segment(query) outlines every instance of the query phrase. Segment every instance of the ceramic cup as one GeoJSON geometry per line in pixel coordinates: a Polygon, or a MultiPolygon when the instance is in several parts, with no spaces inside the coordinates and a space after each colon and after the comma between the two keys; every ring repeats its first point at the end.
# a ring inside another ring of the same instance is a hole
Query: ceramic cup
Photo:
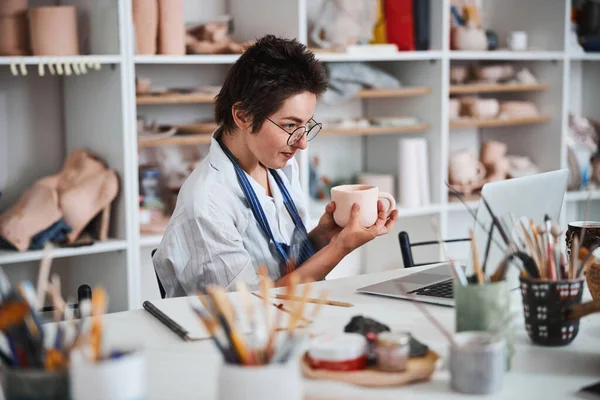
{"type": "Polygon", "coordinates": [[[384,192],[379,192],[378,187],[370,185],[342,185],[331,188],[331,197],[336,206],[334,214],[334,220],[338,226],[344,227],[348,224],[353,204],[356,203],[360,206],[360,224],[365,227],[370,227],[376,222],[378,213],[377,206],[378,199],[385,199],[389,204],[386,213],[389,215],[396,207],[396,202],[394,198],[391,194],[384,192]]]}
{"type": "Polygon", "coordinates": [[[506,370],[510,369],[513,352],[513,344],[510,339],[512,335],[508,324],[510,316],[510,303],[509,292],[507,281],[498,281],[500,282],[486,283],[481,285],[471,284],[464,286],[455,282],[453,290],[455,302],[455,332],[474,331],[489,332],[494,334],[498,334],[504,338],[507,348],[505,352],[506,358],[506,370]]]}
{"type": "Polygon", "coordinates": [[[73,351],[71,357],[70,369],[69,373],[71,384],[71,400],[99,400],[103,399],[120,400],[137,400],[146,398],[145,361],[143,354],[139,352],[133,352],[127,353],[117,358],[105,360],[93,363],[79,351],[73,351]]]}
{"type": "Polygon", "coordinates": [[[505,349],[504,340],[500,337],[487,332],[480,332],[466,331],[454,335],[453,343],[450,347],[450,363],[451,385],[452,389],[458,392],[468,394],[488,394],[500,391],[503,385],[504,373],[504,355],[505,349]]]}
{"type": "Polygon", "coordinates": [[[507,44],[509,49],[515,51],[520,51],[527,50],[528,46],[528,37],[526,32],[522,31],[514,31],[509,34],[507,40],[507,44]]]}
{"type": "Polygon", "coordinates": [[[31,8],[29,12],[31,47],[34,55],[45,56],[71,56],[79,54],[79,47],[77,21],[77,9],[73,6],[46,6],[31,8]]]}
{"type": "Polygon", "coordinates": [[[69,398],[69,377],[67,372],[54,373],[50,373],[44,370],[27,370],[4,368],[2,370],[2,386],[6,400],[17,399],[40,400],[60,400],[69,398]]]}
{"type": "Polygon", "coordinates": [[[450,156],[449,171],[450,179],[451,183],[469,186],[476,186],[484,180],[486,174],[486,170],[483,164],[478,160],[474,150],[472,149],[468,149],[455,152],[450,156]]]}
{"type": "Polygon", "coordinates": [[[483,142],[481,150],[480,159],[483,164],[487,166],[496,164],[505,157],[507,150],[507,145],[502,142],[492,140],[488,140],[483,142]]]}
{"type": "Polygon", "coordinates": [[[520,278],[525,324],[528,335],[533,342],[545,346],[562,346],[570,344],[578,334],[579,326],[579,320],[567,320],[565,316],[566,310],[570,307],[581,303],[584,285],[583,279],[572,281],[537,281],[529,279],[520,278]]]}
{"type": "Polygon", "coordinates": [[[302,378],[298,360],[285,363],[276,363],[263,366],[247,367],[225,363],[221,366],[218,379],[218,400],[278,400],[282,399],[293,400],[303,400],[302,378]]]}

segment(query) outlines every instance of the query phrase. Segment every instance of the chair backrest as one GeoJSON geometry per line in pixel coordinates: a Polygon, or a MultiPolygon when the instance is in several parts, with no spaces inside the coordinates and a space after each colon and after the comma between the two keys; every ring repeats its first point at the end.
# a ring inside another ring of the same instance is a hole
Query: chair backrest
{"type": "MultiPolygon", "coordinates": [[[[166,293],[158,275],[158,274],[154,265],[154,261],[152,260],[153,266],[154,269],[160,293],[162,299],[166,298],[166,293]]],[[[154,255],[157,249],[153,249],[151,253],[151,258],[153,258],[154,255]]]]}
{"type": "MultiPolygon", "coordinates": [[[[419,242],[411,243],[408,233],[405,231],[401,231],[398,236],[399,240],[400,248],[405,269],[408,268],[433,264],[441,262],[439,261],[421,263],[415,264],[413,258],[412,247],[419,246],[435,245],[439,245],[439,241],[431,241],[419,242]]],[[[469,241],[469,238],[462,238],[460,239],[451,239],[442,241],[445,243],[449,243],[469,241]]]]}

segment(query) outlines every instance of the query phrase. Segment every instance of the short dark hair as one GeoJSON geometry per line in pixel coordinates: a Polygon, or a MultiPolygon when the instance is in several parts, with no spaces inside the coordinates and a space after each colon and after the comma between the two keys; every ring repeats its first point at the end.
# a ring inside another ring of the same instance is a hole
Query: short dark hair
{"type": "Polygon", "coordinates": [[[279,38],[273,35],[268,35],[259,39],[255,44],[248,48],[232,66],[216,99],[215,110],[215,119],[217,124],[223,127],[223,132],[231,132],[236,126],[232,114],[232,106],[237,103],[240,110],[252,119],[252,132],[259,131],[266,118],[281,108],[285,100],[294,95],[305,92],[309,92],[318,96],[326,90],[328,85],[328,79],[326,69],[304,45],[293,39],[287,39],[279,38]]]}

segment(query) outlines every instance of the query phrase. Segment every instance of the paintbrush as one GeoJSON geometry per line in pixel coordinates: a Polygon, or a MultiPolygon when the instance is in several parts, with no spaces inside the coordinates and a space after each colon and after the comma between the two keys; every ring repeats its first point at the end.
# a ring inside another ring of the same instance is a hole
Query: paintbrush
{"type": "Polygon", "coordinates": [[[458,262],[456,262],[448,257],[448,253],[442,236],[440,228],[436,218],[431,218],[431,223],[434,230],[436,234],[439,246],[442,250],[444,259],[449,264],[450,271],[453,276],[455,281],[459,282],[463,286],[468,284],[464,271],[458,262]]]}
{"type": "Polygon", "coordinates": [[[44,248],[42,258],[40,264],[40,268],[38,274],[37,291],[37,295],[36,308],[41,309],[44,305],[44,299],[45,299],[49,276],[52,263],[52,246],[49,242],[44,248]]]}
{"type": "Polygon", "coordinates": [[[492,218],[493,224],[497,227],[502,238],[504,242],[507,246],[509,245],[510,241],[507,234],[504,230],[498,219],[494,213],[493,212],[490,206],[484,196],[482,194],[481,198],[488,212],[492,218]]]}
{"type": "Polygon", "coordinates": [[[473,266],[476,277],[479,284],[483,284],[484,282],[484,278],[479,261],[476,240],[472,229],[470,229],[470,235],[472,250],[473,266]]]}
{"type": "MultiPolygon", "coordinates": [[[[461,202],[472,217],[477,225],[482,229],[487,232],[487,228],[482,222],[477,219],[477,214],[467,205],[463,195],[450,185],[446,181],[445,183],[446,185],[452,192],[461,202]]],[[[502,251],[505,252],[506,247],[501,244],[494,238],[492,238],[493,243],[502,251]]]]}
{"type": "Polygon", "coordinates": [[[226,346],[226,341],[223,336],[223,332],[217,329],[217,325],[212,316],[205,308],[198,297],[189,297],[189,303],[193,310],[200,319],[210,334],[213,341],[227,362],[231,363],[235,363],[236,360],[232,357],[231,351],[226,346]]]}
{"type": "Polygon", "coordinates": [[[565,316],[567,320],[576,320],[593,313],[600,312],[600,301],[593,301],[585,303],[574,305],[568,308],[565,312],[565,316]]]}
{"type": "Polygon", "coordinates": [[[327,305],[342,307],[352,307],[355,306],[351,303],[339,301],[331,300],[324,300],[312,298],[308,298],[304,299],[299,296],[292,296],[285,294],[276,294],[276,298],[281,300],[298,301],[304,301],[310,303],[320,304],[327,305]]]}
{"type": "Polygon", "coordinates": [[[249,355],[245,344],[239,332],[237,331],[233,317],[229,311],[230,307],[227,297],[223,288],[214,286],[210,286],[208,289],[208,293],[215,305],[216,310],[219,312],[219,320],[223,326],[225,332],[229,338],[231,346],[239,358],[241,364],[247,364],[249,360],[249,355]]]}

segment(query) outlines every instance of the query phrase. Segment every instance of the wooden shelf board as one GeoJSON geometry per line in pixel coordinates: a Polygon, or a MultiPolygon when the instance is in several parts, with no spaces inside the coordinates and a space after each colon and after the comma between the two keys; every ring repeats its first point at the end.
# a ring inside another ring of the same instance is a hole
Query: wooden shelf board
{"type": "Polygon", "coordinates": [[[511,92],[541,91],[549,89],[549,84],[540,83],[538,84],[474,84],[452,85],[450,87],[450,94],[484,93],[511,92]]]}
{"type": "Polygon", "coordinates": [[[198,93],[185,94],[171,93],[166,94],[148,95],[140,95],[136,96],[136,105],[147,105],[170,104],[202,103],[213,103],[215,100],[215,96],[210,94],[198,93]]]}
{"type": "MultiPolygon", "coordinates": [[[[99,241],[90,246],[55,248],[52,253],[52,258],[61,258],[97,254],[123,250],[127,249],[128,245],[126,240],[110,239],[104,241],[99,241]]],[[[38,250],[22,252],[7,250],[0,250],[0,265],[41,260],[43,254],[43,250],[38,250]]]]}
{"type": "Polygon", "coordinates": [[[199,134],[177,135],[164,139],[150,140],[138,141],[138,147],[141,148],[155,147],[171,145],[189,145],[210,144],[212,136],[211,135],[212,132],[208,132],[204,134],[199,134]]]}
{"type": "MultiPolygon", "coordinates": [[[[146,95],[138,95],[136,98],[136,105],[143,105],[176,104],[197,103],[213,103],[215,100],[215,95],[200,93],[183,94],[173,93],[166,94],[146,95]]],[[[420,96],[425,95],[431,92],[430,87],[407,87],[396,89],[366,89],[362,90],[353,97],[361,99],[384,98],[420,96]]]]}
{"type": "Polygon", "coordinates": [[[341,129],[325,129],[318,135],[329,136],[358,135],[370,135],[391,134],[407,132],[421,132],[427,130],[430,126],[427,124],[416,124],[418,125],[387,127],[373,127],[363,128],[341,129]]]}
{"type": "Polygon", "coordinates": [[[406,88],[392,89],[363,89],[356,95],[353,97],[362,99],[379,98],[406,97],[428,95],[432,90],[428,87],[404,87],[406,88]]]}
{"type": "Polygon", "coordinates": [[[543,115],[542,116],[521,118],[501,119],[470,119],[454,120],[449,123],[450,128],[473,127],[504,127],[522,125],[542,123],[550,121],[551,117],[543,115]]]}

